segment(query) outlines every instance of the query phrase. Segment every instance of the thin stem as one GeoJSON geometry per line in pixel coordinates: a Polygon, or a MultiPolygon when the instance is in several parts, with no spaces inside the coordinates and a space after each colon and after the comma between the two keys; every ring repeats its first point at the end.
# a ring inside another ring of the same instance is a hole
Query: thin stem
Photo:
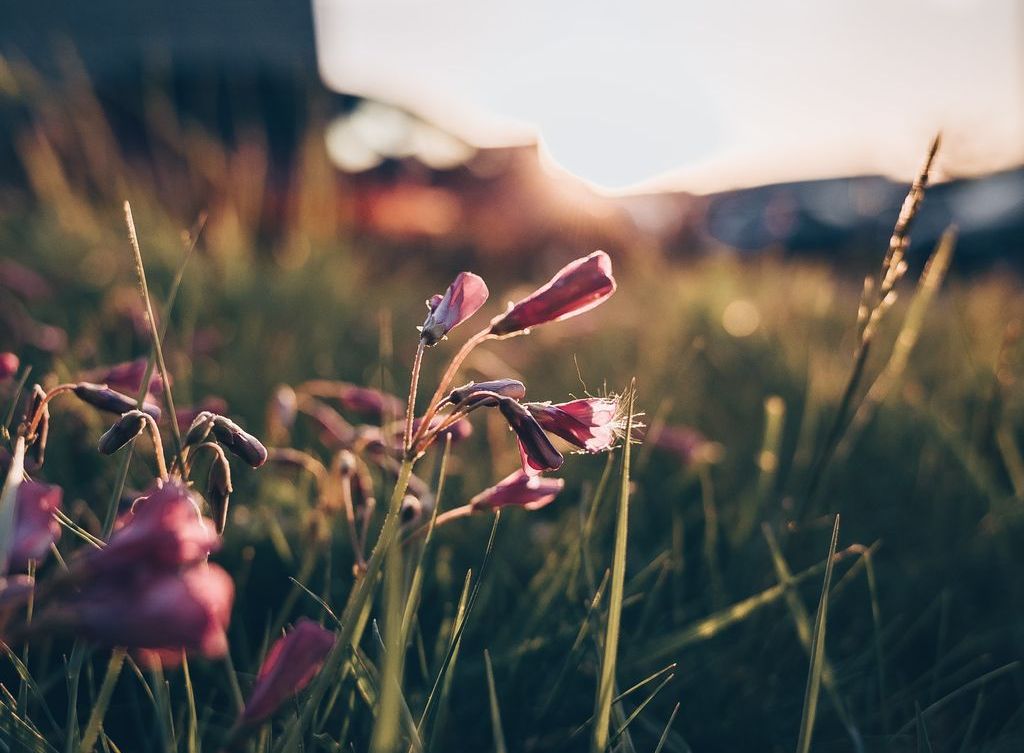
{"type": "Polygon", "coordinates": [[[465,342],[449,364],[431,399],[420,426],[412,440],[411,444],[413,448],[422,437],[438,409],[440,403],[462,364],[476,346],[489,339],[496,339],[496,336],[491,334],[488,328],[477,333],[465,342]]]}
{"type": "Polygon", "coordinates": [[[417,346],[412,367],[410,384],[405,421],[405,428],[403,436],[403,449],[404,453],[408,454],[411,448],[412,436],[413,418],[415,410],[415,404],[421,368],[423,354],[425,349],[424,341],[420,340],[417,346]]]}
{"type": "Polygon", "coordinates": [[[168,371],[164,357],[160,333],[158,331],[147,281],[139,243],[130,205],[126,200],[124,208],[130,243],[133,253],[141,296],[145,305],[152,343],[157,365],[163,382],[163,397],[169,416],[169,421],[180,466],[184,467],[182,441],[175,417],[176,413],[171,390],[168,371]]]}
{"type": "Polygon", "coordinates": [[[341,479],[341,488],[343,505],[351,546],[359,573],[365,572],[366,566],[364,555],[364,544],[357,529],[352,493],[352,476],[346,476],[341,479]]]}
{"type": "Polygon", "coordinates": [[[64,393],[73,391],[76,385],[72,383],[66,383],[53,388],[44,395],[36,409],[27,428],[24,433],[25,438],[32,438],[41,420],[47,405],[50,401],[59,395],[64,393]]]}
{"type": "Polygon", "coordinates": [[[164,450],[159,428],[154,418],[150,414],[142,413],[145,418],[146,423],[154,448],[154,453],[158,468],[158,472],[161,479],[165,481],[168,479],[168,473],[165,461],[164,450]]]}
{"type": "Polygon", "coordinates": [[[420,527],[407,537],[404,543],[407,543],[419,537],[428,533],[430,529],[434,529],[446,523],[472,515],[475,509],[472,505],[466,504],[437,515],[433,521],[420,527]]]}

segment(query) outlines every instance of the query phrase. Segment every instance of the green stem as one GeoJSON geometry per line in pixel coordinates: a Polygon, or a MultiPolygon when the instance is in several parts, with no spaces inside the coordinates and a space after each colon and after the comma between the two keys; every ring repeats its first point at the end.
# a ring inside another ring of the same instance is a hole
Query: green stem
{"type": "Polygon", "coordinates": [[[308,727],[316,710],[332,683],[336,681],[356,636],[360,617],[373,592],[386,555],[399,531],[401,505],[413,470],[414,460],[407,458],[402,461],[383,525],[368,562],[365,574],[356,583],[350,595],[340,619],[341,627],[338,637],[324,664],[323,668],[312,685],[299,717],[293,720],[275,748],[278,752],[297,750],[304,730],[308,727]]]}
{"type": "Polygon", "coordinates": [[[106,712],[123,665],[126,653],[124,649],[116,648],[112,653],[107,668],[106,673],[91,713],[79,747],[79,753],[91,753],[94,748],[98,738],[106,712]]]}

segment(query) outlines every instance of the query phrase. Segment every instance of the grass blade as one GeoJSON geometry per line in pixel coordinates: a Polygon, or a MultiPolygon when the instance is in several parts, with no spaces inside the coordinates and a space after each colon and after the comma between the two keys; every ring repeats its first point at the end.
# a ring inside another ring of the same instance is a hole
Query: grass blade
{"type": "Polygon", "coordinates": [[[507,748],[502,727],[500,710],[496,690],[492,663],[489,652],[485,649],[484,656],[486,675],[487,680],[492,726],[496,753],[507,753],[507,748]]]}
{"type": "Polygon", "coordinates": [[[608,614],[603,656],[600,667],[600,676],[596,698],[590,750],[594,753],[603,753],[608,747],[611,715],[613,700],[624,588],[627,550],[630,471],[630,453],[632,436],[635,390],[631,388],[627,408],[627,423],[622,457],[621,480],[609,594],[608,614]]]}
{"type": "Polygon", "coordinates": [[[816,616],[811,644],[810,663],[797,745],[797,753],[809,753],[812,735],[816,716],[818,699],[825,665],[825,643],[829,594],[838,540],[840,518],[836,514],[826,566],[823,585],[816,616]]]}

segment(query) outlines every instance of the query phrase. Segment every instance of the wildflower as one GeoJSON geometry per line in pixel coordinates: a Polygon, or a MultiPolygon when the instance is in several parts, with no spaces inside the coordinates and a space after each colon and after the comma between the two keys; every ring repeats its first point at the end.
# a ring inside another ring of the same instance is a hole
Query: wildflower
{"type": "Polygon", "coordinates": [[[676,456],[683,465],[688,465],[706,462],[713,463],[720,459],[722,452],[722,447],[716,442],[711,441],[696,429],[685,426],[662,426],[659,430],[650,432],[649,440],[655,448],[676,456]]]}
{"type": "Polygon", "coordinates": [[[307,686],[322,666],[335,641],[335,634],[310,620],[303,618],[283,637],[277,640],[270,649],[258,673],[256,682],[242,713],[240,723],[246,725],[256,724],[268,718],[288,699],[296,695],[307,686]]]}
{"type": "MultiPolygon", "coordinates": [[[[144,357],[89,371],[85,377],[86,381],[104,384],[123,393],[138,394],[150,362],[144,357]]],[[[155,369],[151,372],[147,390],[148,395],[159,397],[163,393],[164,385],[161,375],[155,369]]]]}
{"type": "Polygon", "coordinates": [[[53,514],[62,507],[62,489],[58,486],[25,480],[18,487],[16,497],[16,513],[13,537],[8,563],[8,571],[24,571],[30,560],[39,561],[43,560],[49,552],[51,545],[60,538],[61,526],[53,514]]]}
{"type": "Polygon", "coordinates": [[[146,426],[146,415],[137,409],[126,413],[107,430],[99,439],[97,448],[100,453],[106,455],[111,455],[115,453],[142,433],[146,426]]]}
{"type": "Polygon", "coordinates": [[[198,503],[190,489],[181,480],[171,479],[136,500],[122,519],[122,525],[111,537],[106,547],[88,552],[80,563],[81,571],[88,574],[126,572],[143,569],[173,569],[202,562],[219,547],[220,541],[211,522],[202,517],[198,503]]]}
{"type": "Polygon", "coordinates": [[[619,415],[619,405],[617,400],[612,398],[586,398],[559,404],[528,403],[525,407],[545,431],[549,432],[584,450],[594,453],[611,449],[621,434],[622,421],[619,415]]]}
{"type": "Polygon", "coordinates": [[[5,380],[13,376],[17,373],[20,364],[20,360],[16,354],[9,352],[0,352],[0,381],[5,380]]]}
{"type": "Polygon", "coordinates": [[[219,566],[203,563],[183,570],[131,570],[108,572],[85,582],[75,596],[56,607],[53,617],[55,623],[70,628],[75,632],[107,645],[161,652],[185,651],[198,653],[207,658],[224,657],[228,647],[226,633],[234,596],[234,585],[229,575],[219,566]]]}
{"type": "Polygon", "coordinates": [[[379,421],[389,417],[401,415],[405,407],[403,402],[397,397],[376,389],[345,383],[338,383],[338,389],[335,395],[343,410],[347,410],[379,421]]]}
{"type": "Polygon", "coordinates": [[[522,332],[531,327],[550,322],[563,320],[585,312],[597,306],[616,291],[616,283],[612,274],[610,257],[603,251],[596,251],[588,256],[575,260],[558,271],[549,282],[526,298],[510,306],[505,313],[493,318],[489,332],[498,337],[522,332]]]}
{"type": "Polygon", "coordinates": [[[517,506],[529,510],[536,510],[549,504],[563,490],[565,480],[546,478],[536,475],[531,475],[519,469],[495,485],[479,493],[470,500],[469,505],[474,510],[491,510],[506,506],[517,506]]]}
{"type": "Polygon", "coordinates": [[[556,470],[562,465],[563,457],[552,444],[535,418],[518,402],[510,398],[500,398],[498,404],[499,409],[517,436],[523,464],[524,471],[534,474],[547,470],[556,470]]]}
{"type": "Polygon", "coordinates": [[[445,402],[470,409],[486,405],[493,406],[497,404],[497,400],[491,395],[485,395],[479,393],[494,393],[501,396],[517,399],[525,398],[526,390],[524,383],[514,379],[505,378],[477,383],[472,382],[452,390],[445,402]]]}
{"type": "MultiPolygon", "coordinates": [[[[137,408],[137,401],[133,398],[114,390],[103,384],[97,384],[86,382],[81,382],[73,386],[73,393],[83,401],[101,410],[118,414],[123,414],[137,408]]],[[[159,421],[161,413],[160,408],[154,404],[146,402],[139,408],[159,421]]]]}
{"type": "Polygon", "coordinates": [[[451,330],[474,314],[487,300],[489,292],[484,280],[473,273],[460,272],[443,296],[436,295],[427,301],[429,312],[420,330],[420,340],[424,345],[432,346],[444,339],[451,330]]]}
{"type": "Polygon", "coordinates": [[[266,462],[268,455],[266,447],[254,436],[246,432],[234,422],[224,416],[216,415],[213,418],[213,432],[219,442],[227,449],[254,468],[258,468],[266,462]]]}

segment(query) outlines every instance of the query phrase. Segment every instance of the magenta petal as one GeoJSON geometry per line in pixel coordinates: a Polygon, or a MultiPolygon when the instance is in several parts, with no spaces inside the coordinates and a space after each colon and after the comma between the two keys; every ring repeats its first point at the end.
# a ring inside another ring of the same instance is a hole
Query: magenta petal
{"type": "Polygon", "coordinates": [[[41,561],[46,557],[52,544],[60,538],[61,528],[53,514],[62,506],[62,489],[57,486],[31,481],[24,481],[17,490],[16,505],[16,519],[12,547],[8,564],[10,570],[24,570],[30,560],[41,561]]]}
{"type": "Polygon", "coordinates": [[[551,479],[529,474],[521,470],[517,470],[495,485],[481,492],[470,500],[470,505],[475,509],[494,509],[506,506],[519,506],[529,510],[538,509],[550,503],[564,487],[564,481],[560,479],[551,479]]]}
{"type": "Polygon", "coordinates": [[[445,338],[450,331],[474,314],[487,300],[489,292],[484,280],[473,273],[461,272],[440,299],[435,295],[428,302],[429,313],[420,330],[420,339],[426,346],[431,346],[445,338]]]}

